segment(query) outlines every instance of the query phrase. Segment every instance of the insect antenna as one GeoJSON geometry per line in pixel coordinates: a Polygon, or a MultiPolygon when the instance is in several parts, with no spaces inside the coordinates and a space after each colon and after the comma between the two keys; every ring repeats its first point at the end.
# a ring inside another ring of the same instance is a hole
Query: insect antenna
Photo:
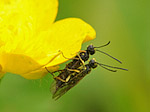
{"type": "MultiPolygon", "coordinates": [[[[109,54],[102,51],[96,49],[96,51],[100,52],[112,58],[122,64],[123,63],[119,60],[110,55],[109,54]]],[[[104,47],[110,44],[110,40],[107,44],[97,47],[93,47],[95,48],[99,48],[104,47]]]]}
{"type": "Polygon", "coordinates": [[[105,67],[102,65],[100,65],[101,67],[109,71],[113,72],[117,72],[117,70],[115,70],[109,69],[105,67]]]}
{"type": "Polygon", "coordinates": [[[123,63],[119,60],[110,55],[109,54],[102,51],[96,49],[96,51],[100,52],[110,57],[118,62],[122,64],[123,63]]]}
{"type": "Polygon", "coordinates": [[[112,68],[117,69],[128,71],[128,69],[117,67],[112,66],[100,63],[96,62],[98,65],[103,66],[103,68],[106,67],[104,68],[108,67],[112,68]]]}
{"type": "Polygon", "coordinates": [[[110,40],[107,44],[97,47],[93,47],[95,48],[99,48],[104,47],[110,44],[110,40]]]}

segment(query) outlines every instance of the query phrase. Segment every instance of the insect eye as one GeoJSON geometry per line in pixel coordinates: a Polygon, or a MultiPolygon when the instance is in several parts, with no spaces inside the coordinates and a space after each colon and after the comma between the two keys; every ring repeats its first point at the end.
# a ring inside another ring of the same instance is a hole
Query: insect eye
{"type": "Polygon", "coordinates": [[[86,51],[85,53],[81,53],[80,56],[83,61],[87,61],[89,59],[89,55],[86,51]]]}
{"type": "Polygon", "coordinates": [[[90,67],[95,68],[97,67],[97,63],[96,63],[95,59],[91,59],[89,63],[90,67]]]}
{"type": "Polygon", "coordinates": [[[91,54],[89,55],[93,55],[95,52],[94,46],[93,45],[89,45],[87,48],[87,51],[91,54]]]}

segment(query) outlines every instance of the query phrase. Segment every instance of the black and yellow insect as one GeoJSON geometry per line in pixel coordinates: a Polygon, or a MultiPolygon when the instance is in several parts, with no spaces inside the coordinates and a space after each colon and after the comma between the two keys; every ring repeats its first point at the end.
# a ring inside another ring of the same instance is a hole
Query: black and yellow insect
{"type": "Polygon", "coordinates": [[[88,74],[89,74],[92,68],[96,68],[97,66],[98,65],[110,71],[115,72],[118,70],[113,70],[108,68],[111,68],[124,70],[128,70],[127,69],[116,67],[111,66],[104,64],[96,62],[95,59],[91,59],[88,64],[85,64],[83,63],[89,59],[89,55],[91,55],[95,54],[95,51],[98,51],[107,55],[112,58],[121,63],[119,60],[104,52],[99,50],[94,49],[97,48],[103,47],[109,44],[111,42],[108,42],[108,43],[102,46],[98,47],[94,47],[93,45],[89,45],[86,50],[80,52],[79,55],[76,55],[75,58],[73,58],[71,62],[67,64],[65,68],[61,70],[56,71],[52,73],[47,70],[47,71],[53,75],[54,79],[54,81],[52,85],[51,86],[51,91],[55,100],[59,98],[69,90],[73,87],[84,77],[88,74]],[[59,72],[59,75],[57,76],[54,75],[55,72],[59,72]]]}

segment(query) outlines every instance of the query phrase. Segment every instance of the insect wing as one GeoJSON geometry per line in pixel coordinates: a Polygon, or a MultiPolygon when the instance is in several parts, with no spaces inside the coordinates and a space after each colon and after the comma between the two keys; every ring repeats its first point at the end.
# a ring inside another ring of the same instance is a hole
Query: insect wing
{"type": "Polygon", "coordinates": [[[68,83],[64,83],[64,85],[60,88],[57,89],[55,93],[54,93],[52,98],[56,100],[60,98],[62,96],[69,90],[73,87],[72,86],[67,84],[68,83]]]}
{"type": "Polygon", "coordinates": [[[85,70],[81,71],[80,73],[76,73],[73,78],[71,78],[68,82],[64,83],[60,86],[57,88],[57,84],[55,82],[55,86],[54,84],[52,88],[53,89],[52,93],[53,95],[53,99],[57,100],[58,99],[63,95],[69,90],[77,84],[77,83],[87,74],[83,75],[84,71],[85,70]]]}
{"type": "Polygon", "coordinates": [[[56,81],[57,80],[54,80],[51,85],[50,90],[51,93],[54,94],[55,94],[57,90],[56,81]]]}

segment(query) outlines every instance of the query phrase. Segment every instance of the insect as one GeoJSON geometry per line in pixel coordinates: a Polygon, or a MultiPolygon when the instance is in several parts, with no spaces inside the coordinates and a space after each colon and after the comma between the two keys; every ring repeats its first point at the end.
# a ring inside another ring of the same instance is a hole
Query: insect
{"type": "MultiPolygon", "coordinates": [[[[53,84],[51,89],[52,89],[51,91],[53,95],[53,98],[56,100],[66,93],[69,90],[73,87],[82,79],[88,74],[90,73],[92,69],[96,68],[98,65],[110,71],[114,72],[118,71],[116,69],[126,70],[127,72],[127,69],[116,67],[111,66],[104,64],[96,62],[96,61],[94,58],[90,60],[88,64],[87,65],[86,63],[84,67],[83,65],[78,68],[75,69],[77,70],[72,72],[65,71],[68,69],[63,69],[59,75],[58,75],[56,79],[55,77],[55,83],[53,84]],[[109,69],[112,68],[116,70],[109,69]]],[[[53,74],[52,72],[51,74],[53,74]]]]}
{"type": "MultiPolygon", "coordinates": [[[[68,63],[64,69],[63,70],[59,70],[52,73],[50,73],[54,76],[53,77],[55,80],[51,87],[56,89],[56,92],[58,88],[59,90],[60,85],[63,83],[68,81],[70,77],[70,73],[71,74],[75,72],[80,72],[77,70],[76,69],[83,65],[84,67],[84,62],[88,60],[89,59],[89,55],[91,55],[95,54],[96,51],[98,51],[107,55],[112,58],[121,63],[119,60],[106,53],[96,49],[97,48],[105,47],[106,46],[110,44],[110,40],[107,44],[97,47],[92,46],[94,45],[89,45],[86,50],[79,51],[81,52],[75,56],[72,60],[72,62],[68,63]],[[57,76],[56,77],[53,75],[55,72],[59,72],[61,73],[57,76]]],[[[53,94],[54,93],[56,93],[52,91],[55,89],[51,89],[53,94]]],[[[63,57],[66,58],[63,54],[62,52],[63,57]]],[[[68,57],[67,59],[69,59],[68,57]]]]}
{"type": "MultiPolygon", "coordinates": [[[[106,55],[119,62],[119,63],[123,63],[121,61],[117,59],[110,55],[109,54],[97,49],[97,48],[101,48],[106,46],[110,44],[110,40],[107,44],[97,47],[94,47],[92,44],[88,46],[86,50],[81,50],[79,54],[74,57],[76,58],[73,58],[72,62],[68,63],[66,66],[66,68],[68,68],[72,69],[80,67],[80,66],[85,64],[83,63],[89,59],[89,55],[94,55],[96,51],[97,51],[106,55]]],[[[63,57],[66,58],[63,54],[62,52],[63,57]]],[[[69,59],[68,57],[67,59],[69,59]]]]}
{"type": "MultiPolygon", "coordinates": [[[[85,69],[89,67],[92,67],[93,68],[90,63],[92,60],[90,61],[88,65],[85,65],[84,61],[85,63],[89,58],[89,56],[95,54],[96,51],[100,52],[114,59],[120,63],[122,62],[120,61],[119,60],[104,52],[97,49],[98,48],[104,47],[110,44],[110,40],[107,44],[97,47],[92,46],[94,45],[89,45],[86,50],[79,51],[81,52],[73,58],[71,62],[67,64],[65,68],[61,70],[56,71],[52,73],[47,70],[48,72],[52,74],[54,79],[55,79],[52,85],[51,86],[51,91],[53,95],[54,100],[55,99],[58,99],[60,97],[69,90],[70,85],[69,81],[71,80],[75,82],[80,82],[74,79],[77,79],[72,77],[79,76],[76,74],[81,74],[85,73],[85,69]],[[55,72],[59,72],[59,75],[57,76],[54,75],[55,72]],[[65,88],[67,89],[64,89],[65,88]]],[[[99,64],[102,67],[110,71],[115,72],[116,72],[116,70],[112,70],[106,67],[111,67],[112,69],[112,66],[101,64],[99,64]]],[[[128,70],[126,69],[120,68],[118,67],[113,67],[115,68],[124,70],[128,70]]],[[[80,77],[78,77],[79,80],[83,79],[80,77]]],[[[95,62],[94,64],[98,64],[99,63],[95,62]]],[[[63,54],[62,52],[63,57],[66,58],[63,54]]],[[[73,84],[75,85],[78,83],[73,84]]],[[[86,74],[88,74],[87,72],[86,74]]]]}
{"type": "MultiPolygon", "coordinates": [[[[107,44],[97,47],[92,46],[94,45],[89,45],[86,50],[79,51],[81,52],[75,56],[72,60],[72,62],[68,63],[64,69],[63,70],[59,70],[52,73],[50,73],[54,76],[53,77],[55,80],[51,87],[51,88],[55,88],[56,89],[55,91],[57,91],[58,88],[59,90],[60,85],[63,83],[68,81],[70,77],[70,73],[71,74],[75,72],[80,72],[77,70],[76,69],[83,65],[85,64],[83,63],[89,59],[89,55],[91,55],[95,54],[96,50],[97,51],[101,52],[116,60],[120,62],[120,61],[106,53],[98,50],[95,48],[99,48],[104,47],[110,44],[110,40],[107,44]],[[53,75],[55,72],[59,72],[61,73],[57,76],[56,77],[53,75]]],[[[54,93],[53,90],[55,89],[51,89],[52,91],[52,93],[54,93]]],[[[63,54],[62,52],[63,57],[66,58],[63,54]]],[[[67,59],[69,59],[68,57],[67,59]]]]}

